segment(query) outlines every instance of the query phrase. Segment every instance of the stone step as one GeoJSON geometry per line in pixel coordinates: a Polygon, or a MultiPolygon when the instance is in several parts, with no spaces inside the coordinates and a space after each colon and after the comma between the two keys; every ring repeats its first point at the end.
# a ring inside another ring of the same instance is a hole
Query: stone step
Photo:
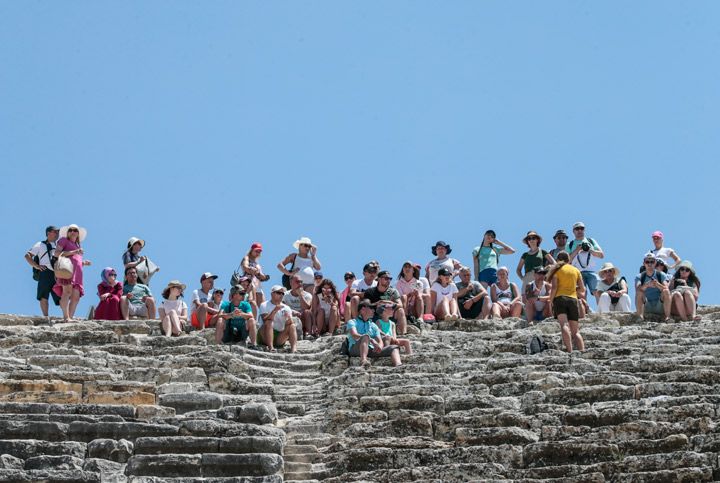
{"type": "Polygon", "coordinates": [[[267,436],[251,436],[220,438],[208,437],[175,436],[171,437],[141,437],[136,439],[134,443],[134,454],[191,454],[214,453],[233,453],[237,454],[248,453],[267,453],[282,454],[282,442],[279,438],[267,436]]]}
{"type": "Polygon", "coordinates": [[[283,460],[280,455],[263,453],[245,454],[225,454],[207,453],[201,454],[134,455],[128,461],[126,469],[126,475],[142,476],[185,477],[270,476],[276,474],[283,469],[283,460]]]}

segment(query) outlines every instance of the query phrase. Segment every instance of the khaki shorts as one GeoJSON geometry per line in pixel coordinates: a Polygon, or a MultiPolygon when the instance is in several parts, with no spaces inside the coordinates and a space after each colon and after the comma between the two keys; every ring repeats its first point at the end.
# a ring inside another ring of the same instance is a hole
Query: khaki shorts
{"type": "Polygon", "coordinates": [[[148,317],[148,311],[147,307],[144,303],[141,305],[137,305],[132,303],[128,303],[129,316],[134,317],[148,317]]]}

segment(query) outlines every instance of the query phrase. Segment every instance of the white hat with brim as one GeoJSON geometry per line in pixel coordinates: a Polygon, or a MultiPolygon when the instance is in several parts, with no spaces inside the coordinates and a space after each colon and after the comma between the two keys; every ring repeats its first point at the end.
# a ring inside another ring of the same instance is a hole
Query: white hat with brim
{"type": "Polygon", "coordinates": [[[79,234],[78,241],[83,242],[87,235],[87,230],[75,224],[64,226],[60,229],[59,238],[67,238],[67,234],[69,229],[74,228],[78,230],[79,234]]]}
{"type": "Polygon", "coordinates": [[[675,271],[677,272],[680,268],[687,268],[691,273],[691,274],[695,275],[695,270],[693,264],[688,260],[684,260],[675,267],[675,271]]]}
{"type": "Polygon", "coordinates": [[[128,240],[127,247],[127,248],[131,248],[135,243],[139,242],[141,243],[141,247],[144,247],[145,243],[145,241],[136,237],[132,237],[128,240]]]}
{"type": "Polygon", "coordinates": [[[299,246],[303,244],[308,244],[314,247],[315,247],[310,238],[306,237],[301,237],[301,238],[297,240],[292,244],[295,249],[299,249],[299,246]]]}
{"type": "Polygon", "coordinates": [[[186,288],[186,285],[177,280],[173,280],[169,282],[166,288],[167,289],[169,289],[173,287],[177,287],[181,289],[183,292],[186,288]]]}
{"type": "Polygon", "coordinates": [[[614,274],[615,279],[616,278],[620,276],[620,270],[611,263],[607,262],[602,265],[600,269],[597,273],[600,274],[605,271],[609,270],[613,270],[614,274]]]}

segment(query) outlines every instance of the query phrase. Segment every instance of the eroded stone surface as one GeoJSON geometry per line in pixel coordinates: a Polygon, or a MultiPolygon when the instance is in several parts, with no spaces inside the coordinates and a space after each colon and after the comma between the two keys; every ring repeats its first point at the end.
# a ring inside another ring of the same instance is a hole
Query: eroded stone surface
{"type": "Polygon", "coordinates": [[[114,481],[121,482],[198,481],[278,482],[292,480],[358,481],[590,481],[708,481],[720,479],[720,327],[720,307],[701,307],[702,321],[687,323],[643,322],[629,314],[593,315],[582,323],[588,350],[570,355],[562,351],[557,323],[551,319],[529,328],[523,320],[442,322],[433,327],[423,323],[409,334],[416,355],[403,358],[404,366],[393,368],[388,360],[375,360],[369,369],[337,353],[342,336],[300,342],[298,354],[254,352],[241,346],[214,345],[212,329],[170,339],[159,336],[158,321],[56,323],[51,327],[42,319],[0,315],[0,481],[114,481]],[[523,354],[528,338],[539,331],[551,349],[532,356],[523,354]]]}

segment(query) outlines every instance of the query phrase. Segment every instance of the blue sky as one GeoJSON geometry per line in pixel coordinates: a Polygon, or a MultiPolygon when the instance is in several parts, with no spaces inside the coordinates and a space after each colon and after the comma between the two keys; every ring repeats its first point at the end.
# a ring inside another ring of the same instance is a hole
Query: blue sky
{"type": "Polygon", "coordinates": [[[168,280],[177,278],[196,289],[203,270],[218,272],[223,286],[253,240],[266,245],[261,261],[277,283],[281,275],[272,267],[292,250],[291,243],[303,234],[315,240],[325,273],[340,282],[344,270],[360,272],[364,261],[376,259],[396,274],[405,258],[427,263],[431,245],[440,238],[452,244],[453,256],[470,265],[470,253],[488,227],[519,252],[502,260],[515,267],[529,228],[544,234],[547,249],[555,230],[583,220],[610,260],[628,274],[636,270],[656,228],[666,232],[666,244],[695,263],[703,283],[701,303],[718,303],[717,260],[703,247],[720,235],[712,210],[718,176],[720,89],[720,4],[716,2],[319,2],[4,2],[0,4],[0,149],[3,167],[0,182],[0,214],[12,229],[0,243],[6,261],[0,312],[38,313],[34,284],[22,254],[42,236],[45,225],[77,223],[89,229],[85,256],[95,264],[86,270],[86,292],[77,314],[95,302],[101,267],[118,266],[129,236],[147,239],[145,252],[163,268],[151,284],[157,295],[168,280]]]}

